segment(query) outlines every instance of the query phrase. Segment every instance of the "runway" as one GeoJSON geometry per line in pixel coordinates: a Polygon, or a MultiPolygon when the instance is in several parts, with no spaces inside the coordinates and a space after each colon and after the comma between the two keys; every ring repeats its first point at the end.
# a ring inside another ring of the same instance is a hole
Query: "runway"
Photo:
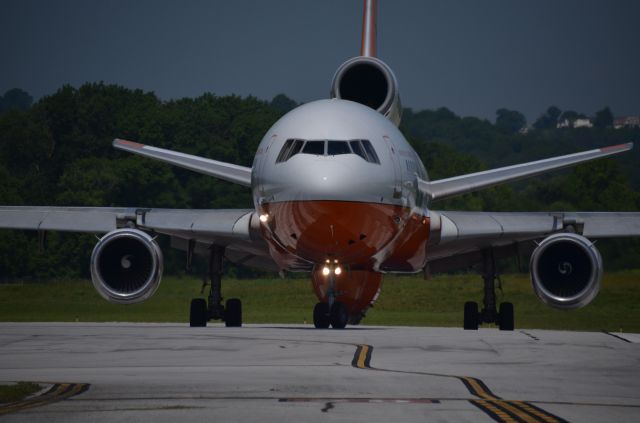
{"type": "Polygon", "coordinates": [[[640,421],[640,335],[529,330],[507,332],[483,328],[476,332],[450,328],[358,327],[341,330],[316,330],[308,326],[247,325],[239,329],[214,325],[206,328],[190,328],[185,325],[165,324],[0,323],[0,382],[31,381],[47,384],[41,395],[17,404],[0,405],[0,419],[7,422],[76,422],[147,421],[162,422],[215,420],[251,422],[314,421],[386,422],[393,421],[517,422],[610,421],[640,421]]]}

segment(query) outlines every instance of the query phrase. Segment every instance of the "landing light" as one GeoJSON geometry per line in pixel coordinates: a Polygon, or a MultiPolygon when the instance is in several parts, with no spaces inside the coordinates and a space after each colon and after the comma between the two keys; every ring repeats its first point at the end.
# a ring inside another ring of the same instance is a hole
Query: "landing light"
{"type": "Polygon", "coordinates": [[[265,223],[267,222],[269,215],[267,214],[263,214],[259,216],[259,218],[260,222],[265,223]]]}
{"type": "Polygon", "coordinates": [[[323,275],[325,276],[329,275],[330,271],[330,268],[326,266],[325,266],[322,271],[323,275]]]}
{"type": "Polygon", "coordinates": [[[341,266],[340,268],[339,266],[334,269],[334,273],[337,275],[340,275],[342,272],[341,266]]]}

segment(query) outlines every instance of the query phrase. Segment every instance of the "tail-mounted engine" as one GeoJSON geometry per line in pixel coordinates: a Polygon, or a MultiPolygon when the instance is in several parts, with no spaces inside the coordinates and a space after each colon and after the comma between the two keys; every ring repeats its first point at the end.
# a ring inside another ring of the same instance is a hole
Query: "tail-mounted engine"
{"type": "Polygon", "coordinates": [[[157,289],[160,284],[163,266],[163,255],[158,245],[152,237],[145,232],[135,229],[117,229],[105,235],[95,246],[92,254],[90,267],[92,279],[95,288],[102,297],[111,302],[125,304],[131,304],[141,302],[149,298],[157,289]]]}
{"type": "Polygon", "coordinates": [[[590,303],[596,296],[599,291],[603,268],[602,259],[594,244],[584,237],[573,233],[560,233],[549,236],[536,247],[531,257],[530,265],[531,279],[535,293],[543,302],[555,308],[564,309],[571,309],[583,307],[590,303]]]}
{"type": "Polygon", "coordinates": [[[381,113],[393,122],[397,127],[400,123],[402,111],[397,81],[391,69],[382,61],[374,57],[359,56],[348,60],[340,66],[333,77],[331,93],[331,97],[341,99],[353,101],[367,106],[381,113]]]}

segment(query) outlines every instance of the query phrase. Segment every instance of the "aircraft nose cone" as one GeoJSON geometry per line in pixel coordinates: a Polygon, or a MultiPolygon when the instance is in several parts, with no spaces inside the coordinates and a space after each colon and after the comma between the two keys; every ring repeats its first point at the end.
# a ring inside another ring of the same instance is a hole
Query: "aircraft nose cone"
{"type": "Polygon", "coordinates": [[[322,200],[355,201],[360,202],[389,202],[393,195],[393,176],[385,175],[385,170],[381,165],[371,164],[354,155],[344,156],[319,156],[295,157],[286,164],[288,168],[285,175],[281,176],[276,190],[275,201],[322,200]]]}

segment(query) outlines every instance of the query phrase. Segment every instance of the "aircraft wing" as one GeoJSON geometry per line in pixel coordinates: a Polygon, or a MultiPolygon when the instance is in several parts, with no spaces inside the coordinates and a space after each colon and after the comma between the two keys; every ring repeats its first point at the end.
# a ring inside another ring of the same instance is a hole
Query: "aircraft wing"
{"type": "Polygon", "coordinates": [[[625,152],[633,148],[633,143],[619,145],[602,148],[515,165],[464,175],[428,182],[430,181],[418,180],[418,189],[433,200],[439,200],[484,189],[493,186],[529,177],[579,164],[585,162],[625,152]]]}
{"type": "Polygon", "coordinates": [[[0,228],[45,231],[64,231],[102,234],[123,227],[136,227],[154,233],[170,236],[172,247],[186,251],[190,249],[196,254],[206,255],[212,243],[226,247],[225,255],[230,261],[268,270],[279,270],[269,254],[268,247],[259,232],[257,218],[253,209],[200,210],[90,207],[45,207],[23,206],[1,206],[0,211],[0,228]]]}
{"type": "Polygon", "coordinates": [[[431,234],[428,242],[429,262],[433,271],[445,271],[468,267],[479,260],[483,249],[492,248],[497,257],[513,256],[533,249],[536,241],[556,232],[573,232],[578,233],[590,239],[630,237],[640,236],[640,212],[510,212],[504,213],[492,212],[440,211],[432,211],[430,216],[431,220],[431,234]]]}
{"type": "Polygon", "coordinates": [[[251,168],[205,158],[146,145],[130,141],[119,139],[115,139],[112,144],[115,148],[164,162],[200,173],[245,186],[250,187],[252,170],[251,168]]]}

